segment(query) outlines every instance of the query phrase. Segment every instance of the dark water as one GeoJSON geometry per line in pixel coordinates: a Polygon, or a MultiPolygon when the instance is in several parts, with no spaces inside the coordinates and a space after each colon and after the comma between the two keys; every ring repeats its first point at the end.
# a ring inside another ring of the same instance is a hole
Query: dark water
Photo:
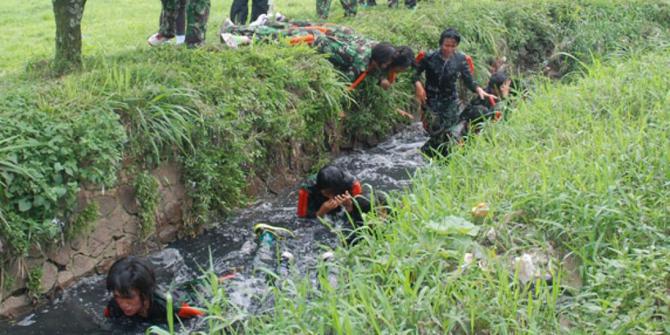
{"type": "MultiPolygon", "coordinates": [[[[265,276],[253,271],[255,264],[254,256],[257,242],[251,227],[256,223],[262,222],[291,229],[296,237],[280,240],[280,249],[295,255],[292,271],[302,274],[309,273],[317,264],[322,253],[336,247],[338,243],[337,237],[329,228],[312,220],[297,219],[295,215],[297,195],[296,188],[285,190],[275,197],[259,200],[249,207],[241,210],[213,228],[194,238],[175,241],[166,248],[148,256],[155,266],[160,287],[165,289],[176,283],[184,282],[196,277],[201,273],[200,269],[210,267],[210,259],[214,270],[218,274],[235,273],[236,277],[226,284],[229,298],[232,303],[252,313],[263,306],[254,303],[254,297],[262,296],[269,288],[265,276]]],[[[0,334],[143,334],[148,325],[119,325],[108,322],[101,313],[110,295],[105,290],[104,276],[92,276],[84,279],[74,286],[64,291],[59,298],[20,320],[9,323],[4,321],[0,322],[0,334]]],[[[409,179],[413,171],[424,164],[418,149],[426,139],[419,124],[414,124],[372,149],[350,152],[336,159],[333,163],[352,173],[365,184],[371,185],[375,191],[388,191],[400,189],[409,185],[409,179]]]]}

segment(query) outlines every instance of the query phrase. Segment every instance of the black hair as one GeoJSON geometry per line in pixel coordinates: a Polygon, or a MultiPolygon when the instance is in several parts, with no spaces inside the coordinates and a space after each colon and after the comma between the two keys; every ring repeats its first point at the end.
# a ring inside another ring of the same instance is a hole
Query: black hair
{"type": "Polygon", "coordinates": [[[491,92],[496,89],[500,89],[500,88],[504,83],[506,81],[509,79],[508,75],[503,71],[498,71],[491,76],[487,85],[487,91],[491,92]]]}
{"type": "Polygon", "coordinates": [[[316,188],[321,191],[324,190],[329,190],[337,195],[344,194],[345,192],[350,190],[354,182],[354,178],[350,175],[339,168],[331,165],[323,168],[318,172],[316,180],[316,188]]]}
{"type": "Polygon", "coordinates": [[[389,43],[385,42],[382,42],[377,44],[372,48],[371,53],[370,61],[374,61],[380,66],[392,60],[394,55],[396,51],[394,47],[389,43]]]}
{"type": "Polygon", "coordinates": [[[392,61],[389,67],[397,67],[408,68],[414,65],[415,60],[415,56],[413,51],[410,47],[406,46],[401,46],[396,49],[392,61]]]}
{"type": "Polygon", "coordinates": [[[439,43],[439,47],[442,47],[443,44],[446,39],[453,39],[455,40],[457,45],[460,44],[461,39],[461,35],[454,29],[452,28],[448,28],[441,33],[439,43]]]}
{"type": "Polygon", "coordinates": [[[150,301],[156,286],[156,282],[154,272],[150,264],[146,261],[140,258],[133,256],[129,256],[118,260],[113,264],[108,273],[106,283],[108,292],[117,292],[121,295],[126,297],[131,295],[131,289],[138,289],[141,299],[150,301]]]}

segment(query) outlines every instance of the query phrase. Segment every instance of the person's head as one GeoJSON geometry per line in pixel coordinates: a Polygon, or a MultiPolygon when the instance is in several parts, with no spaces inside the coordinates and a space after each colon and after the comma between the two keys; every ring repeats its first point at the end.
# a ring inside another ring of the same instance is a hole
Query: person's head
{"type": "Polygon", "coordinates": [[[501,72],[506,71],[507,63],[506,64],[506,59],[505,55],[500,57],[492,57],[488,59],[489,71],[491,74],[495,74],[497,72],[501,72]]]}
{"type": "Polygon", "coordinates": [[[108,291],[113,293],[113,297],[126,316],[134,316],[150,306],[152,302],[151,298],[156,285],[154,272],[150,264],[144,260],[134,256],[129,256],[118,260],[113,264],[108,273],[106,283],[108,291]]]}
{"type": "Polygon", "coordinates": [[[455,53],[458,46],[460,44],[461,38],[460,34],[453,28],[448,28],[441,33],[439,43],[440,51],[444,57],[449,57],[455,53]]]}
{"type": "Polygon", "coordinates": [[[382,42],[375,45],[371,50],[370,65],[377,68],[384,70],[388,68],[392,61],[394,55],[396,51],[394,47],[389,43],[385,42],[382,42]]]}
{"type": "Polygon", "coordinates": [[[506,98],[509,94],[510,87],[511,83],[511,79],[508,76],[504,71],[500,71],[493,74],[489,80],[487,87],[487,91],[491,92],[500,98],[506,98]]]}
{"type": "Polygon", "coordinates": [[[325,197],[330,199],[335,197],[335,196],[343,194],[350,190],[355,181],[353,177],[336,166],[326,166],[318,172],[316,180],[316,187],[321,193],[325,197]]]}
{"type": "Polygon", "coordinates": [[[406,46],[401,46],[396,49],[391,62],[387,69],[393,72],[403,72],[413,66],[415,61],[415,56],[413,51],[410,47],[406,46]]]}

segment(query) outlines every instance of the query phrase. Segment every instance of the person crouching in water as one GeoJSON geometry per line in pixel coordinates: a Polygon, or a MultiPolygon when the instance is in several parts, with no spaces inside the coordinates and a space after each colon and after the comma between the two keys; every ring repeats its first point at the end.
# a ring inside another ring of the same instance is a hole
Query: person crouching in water
{"type": "Polygon", "coordinates": [[[472,132],[476,133],[481,130],[484,121],[489,120],[498,121],[505,117],[503,113],[505,108],[504,101],[508,96],[510,91],[511,80],[505,72],[501,71],[493,74],[489,80],[485,91],[498,97],[498,101],[490,97],[483,99],[475,96],[465,108],[461,115],[461,119],[467,124],[468,133],[472,132]]]}
{"type": "Polygon", "coordinates": [[[318,171],[316,176],[316,180],[309,180],[299,191],[298,211],[297,214],[299,218],[319,218],[324,217],[328,214],[335,214],[341,207],[351,213],[353,210],[353,198],[361,195],[362,189],[360,182],[352,176],[335,166],[327,166],[318,171]]]}
{"type": "Polygon", "coordinates": [[[350,224],[343,225],[344,241],[346,245],[352,245],[359,241],[361,228],[365,226],[364,214],[370,212],[374,209],[382,209],[383,201],[376,196],[373,202],[363,195],[360,181],[336,166],[326,166],[317,173],[316,178],[308,181],[299,191],[299,197],[297,215],[301,218],[322,218],[328,215],[334,215],[344,211],[350,224]]]}
{"type": "MultiPolygon", "coordinates": [[[[165,298],[157,292],[155,276],[152,266],[146,261],[134,256],[129,256],[118,260],[113,264],[108,273],[106,282],[107,290],[113,294],[113,298],[109,300],[104,312],[105,317],[119,320],[124,319],[138,322],[165,323],[167,319],[167,303],[165,298]]],[[[183,303],[180,307],[174,306],[173,311],[174,315],[184,319],[204,315],[204,312],[183,303]]]]}

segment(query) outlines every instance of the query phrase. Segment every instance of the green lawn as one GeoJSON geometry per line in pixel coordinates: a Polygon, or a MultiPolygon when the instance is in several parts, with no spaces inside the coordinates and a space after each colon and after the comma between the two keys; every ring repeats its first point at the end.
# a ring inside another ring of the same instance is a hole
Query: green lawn
{"type": "MultiPolygon", "coordinates": [[[[124,51],[147,47],[146,40],[151,34],[157,31],[161,4],[159,0],[115,0],[111,1],[89,0],[86,5],[82,27],[84,55],[103,54],[109,55],[124,51]]],[[[55,39],[55,27],[51,2],[43,0],[5,0],[0,2],[0,29],[3,33],[0,38],[0,76],[12,72],[21,71],[27,62],[53,58],[55,39]]],[[[315,0],[290,0],[277,2],[274,9],[291,17],[313,19],[315,15],[315,0]]],[[[217,32],[221,23],[228,16],[232,0],[216,0],[211,2],[211,8],[207,36],[208,43],[218,43],[217,32]]],[[[333,2],[330,17],[336,21],[341,20],[343,11],[339,2],[333,2]]]]}

